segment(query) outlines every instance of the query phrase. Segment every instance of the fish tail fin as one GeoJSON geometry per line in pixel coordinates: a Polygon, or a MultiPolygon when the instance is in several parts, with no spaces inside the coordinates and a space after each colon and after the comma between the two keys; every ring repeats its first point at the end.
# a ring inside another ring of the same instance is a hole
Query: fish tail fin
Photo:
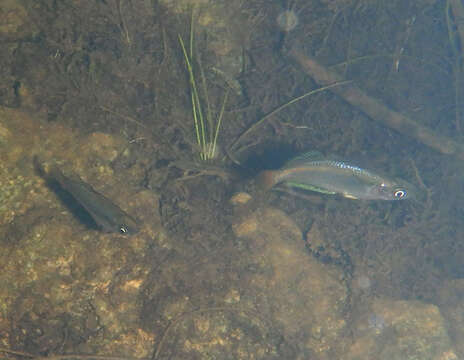
{"type": "Polygon", "coordinates": [[[277,183],[276,178],[276,172],[271,170],[267,170],[263,171],[257,176],[256,181],[257,185],[263,189],[265,190],[269,190],[277,183]]]}

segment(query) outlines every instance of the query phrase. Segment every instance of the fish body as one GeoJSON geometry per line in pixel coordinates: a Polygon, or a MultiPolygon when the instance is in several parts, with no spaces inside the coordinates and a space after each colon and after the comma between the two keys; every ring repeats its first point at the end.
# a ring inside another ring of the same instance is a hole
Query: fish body
{"type": "Polygon", "coordinates": [[[95,222],[103,231],[117,233],[125,235],[131,235],[136,233],[139,229],[137,221],[121,209],[109,199],[96,191],[88,184],[76,176],[71,177],[64,175],[62,171],[56,166],[52,166],[45,170],[41,163],[35,160],[36,166],[40,173],[46,180],[58,183],[60,187],[69,193],[91,216],[95,222]]]}
{"type": "Polygon", "coordinates": [[[369,200],[399,200],[409,198],[411,186],[407,186],[404,181],[392,180],[376,173],[362,168],[347,162],[325,157],[321,154],[317,152],[311,152],[302,155],[288,162],[282,169],[266,171],[260,174],[259,181],[267,190],[278,184],[283,184],[290,187],[313,191],[328,194],[339,194],[347,198],[369,200]]]}

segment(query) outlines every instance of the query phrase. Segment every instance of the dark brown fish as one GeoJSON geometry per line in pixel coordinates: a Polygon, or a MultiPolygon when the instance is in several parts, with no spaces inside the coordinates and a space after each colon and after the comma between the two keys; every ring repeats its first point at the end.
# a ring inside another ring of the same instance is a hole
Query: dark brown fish
{"type": "Polygon", "coordinates": [[[90,185],[86,183],[75,174],[71,177],[64,175],[60,169],[55,165],[47,167],[35,157],[34,162],[36,168],[40,175],[48,181],[56,183],[63,189],[71,195],[75,201],[79,203],[91,216],[95,222],[103,231],[117,233],[125,235],[131,235],[139,232],[139,227],[136,220],[126,213],[110,200],[93,189],[90,185]]]}

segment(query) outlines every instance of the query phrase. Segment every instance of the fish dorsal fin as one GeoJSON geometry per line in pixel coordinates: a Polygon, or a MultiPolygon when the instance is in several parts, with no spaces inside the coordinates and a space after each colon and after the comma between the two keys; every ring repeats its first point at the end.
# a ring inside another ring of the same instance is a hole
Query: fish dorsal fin
{"type": "Polygon", "coordinates": [[[317,151],[310,151],[305,153],[304,153],[288,161],[284,166],[285,169],[296,167],[307,163],[311,161],[317,161],[326,160],[326,159],[323,154],[317,151]]]}

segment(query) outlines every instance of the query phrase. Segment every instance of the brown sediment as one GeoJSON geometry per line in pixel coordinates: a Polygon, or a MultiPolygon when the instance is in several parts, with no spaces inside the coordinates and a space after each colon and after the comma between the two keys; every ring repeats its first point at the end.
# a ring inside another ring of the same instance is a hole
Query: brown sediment
{"type": "MultiPolygon", "coordinates": [[[[332,87],[330,90],[341,97],[350,104],[358,108],[372,119],[381,123],[401,133],[414,138],[424,144],[443,154],[453,155],[464,160],[464,145],[460,144],[454,140],[436,133],[430,128],[422,125],[412,119],[389,108],[380,100],[370,96],[353,84],[346,84],[345,86],[337,87],[332,87]]],[[[294,47],[289,54],[302,68],[306,74],[310,76],[317,82],[322,85],[332,84],[344,80],[341,76],[320,64],[313,58],[303,53],[301,49],[294,47]]]]}

